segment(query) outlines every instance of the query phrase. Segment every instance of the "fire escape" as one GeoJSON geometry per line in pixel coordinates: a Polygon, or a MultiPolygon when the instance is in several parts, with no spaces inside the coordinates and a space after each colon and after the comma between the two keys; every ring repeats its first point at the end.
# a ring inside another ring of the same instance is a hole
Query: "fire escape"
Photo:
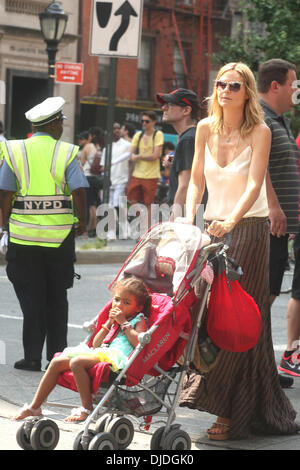
{"type": "Polygon", "coordinates": [[[208,89],[209,75],[211,68],[212,42],[212,30],[211,26],[212,10],[212,0],[145,0],[145,7],[149,7],[149,15],[154,10],[161,12],[160,17],[156,16],[157,20],[157,25],[152,21],[152,27],[156,28],[160,34],[164,49],[168,51],[165,59],[165,74],[164,79],[166,91],[178,86],[178,82],[174,66],[174,49],[176,45],[179,51],[184,77],[185,86],[195,91],[199,97],[203,96],[207,96],[208,89]]]}

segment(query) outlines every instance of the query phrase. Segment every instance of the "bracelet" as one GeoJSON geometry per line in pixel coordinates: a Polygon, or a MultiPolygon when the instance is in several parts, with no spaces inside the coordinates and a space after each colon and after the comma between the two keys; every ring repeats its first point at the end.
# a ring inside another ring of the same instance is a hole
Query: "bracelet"
{"type": "Polygon", "coordinates": [[[131,326],[130,322],[127,321],[125,322],[121,325],[121,330],[123,331],[127,329],[131,329],[132,328],[132,324],[131,326]]]}
{"type": "Polygon", "coordinates": [[[103,324],[102,323],[101,328],[107,330],[108,333],[110,330],[108,327],[103,324]]]}

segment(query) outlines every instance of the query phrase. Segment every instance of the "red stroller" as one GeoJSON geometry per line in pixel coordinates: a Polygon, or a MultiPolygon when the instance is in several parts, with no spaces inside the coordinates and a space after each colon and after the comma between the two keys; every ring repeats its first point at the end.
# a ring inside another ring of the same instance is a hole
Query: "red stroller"
{"type": "MultiPolygon", "coordinates": [[[[199,300],[195,294],[194,287],[201,278],[209,255],[220,251],[224,244],[210,244],[210,239],[195,226],[176,223],[166,222],[155,226],[144,235],[124,264],[112,284],[124,276],[131,275],[142,278],[152,292],[152,304],[147,331],[139,335],[139,343],[131,355],[125,368],[113,374],[108,363],[100,363],[89,370],[96,407],[84,424],[84,430],[76,437],[73,448],[77,450],[103,450],[124,449],[128,447],[133,439],[134,431],[133,422],[124,415],[143,420],[141,426],[149,427],[153,416],[159,415],[166,417],[166,424],[155,431],[152,437],[150,446],[152,450],[189,450],[191,446],[190,436],[175,423],[175,409],[177,405],[185,373],[193,357],[202,315],[206,305],[211,282],[207,278],[200,280],[205,287],[199,300]],[[196,324],[192,326],[190,310],[193,306],[197,306],[196,324]],[[183,356],[183,362],[179,367],[178,360],[183,356]],[[91,429],[92,422],[96,425],[91,429]]],[[[54,449],[60,436],[57,425],[49,420],[42,426],[43,419],[37,419],[33,426],[25,423],[18,433],[18,442],[24,449],[24,442],[34,449],[54,449]],[[41,433],[35,430],[33,444],[30,436],[34,427],[41,427],[41,433]],[[46,443],[44,435],[48,435],[46,443]]],[[[91,346],[93,338],[101,324],[106,320],[111,306],[110,301],[89,325],[90,334],[86,342],[91,346]]],[[[61,375],[58,384],[68,388],[77,391],[71,370],[61,375]]]]}

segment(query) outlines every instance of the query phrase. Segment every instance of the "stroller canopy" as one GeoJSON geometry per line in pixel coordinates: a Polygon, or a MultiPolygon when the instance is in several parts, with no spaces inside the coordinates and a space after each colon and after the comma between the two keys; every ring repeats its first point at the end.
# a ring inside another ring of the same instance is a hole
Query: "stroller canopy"
{"type": "Polygon", "coordinates": [[[171,297],[175,295],[187,274],[192,270],[196,261],[200,248],[210,242],[209,237],[201,233],[200,229],[193,225],[178,223],[166,222],[157,225],[152,228],[144,235],[122,267],[120,271],[110,287],[116,282],[127,275],[133,275],[142,279],[147,285],[152,292],[163,293],[171,297]]]}

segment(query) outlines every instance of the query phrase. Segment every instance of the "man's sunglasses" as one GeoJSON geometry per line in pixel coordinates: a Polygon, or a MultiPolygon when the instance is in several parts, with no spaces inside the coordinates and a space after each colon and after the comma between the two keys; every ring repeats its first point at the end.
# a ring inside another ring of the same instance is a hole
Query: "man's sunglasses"
{"type": "Polygon", "coordinates": [[[141,123],[150,123],[150,120],[144,120],[146,119],[143,120],[142,118],[141,123]]]}
{"type": "Polygon", "coordinates": [[[242,84],[243,83],[233,81],[229,82],[218,80],[216,82],[216,88],[219,89],[217,88],[224,90],[228,87],[227,86],[229,87],[229,91],[233,92],[237,92],[240,91],[242,84]]]}

